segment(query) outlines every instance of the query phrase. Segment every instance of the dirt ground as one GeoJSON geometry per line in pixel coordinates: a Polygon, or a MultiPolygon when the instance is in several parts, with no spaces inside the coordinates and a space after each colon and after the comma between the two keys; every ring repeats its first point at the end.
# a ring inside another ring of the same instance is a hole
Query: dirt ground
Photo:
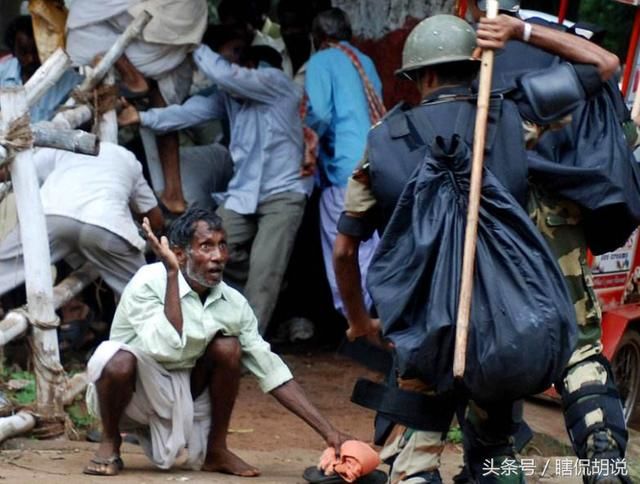
{"type": "MultiPolygon", "coordinates": [[[[304,482],[301,475],[305,467],[314,464],[324,448],[322,439],[303,423],[284,409],[270,396],[262,394],[251,376],[247,375],[241,382],[240,394],[231,423],[230,447],[249,462],[261,469],[263,475],[247,482],[289,484],[304,482]]],[[[322,412],[338,427],[358,438],[369,441],[372,434],[373,413],[350,403],[349,397],[355,379],[360,376],[375,378],[375,375],[350,360],[328,353],[284,356],[299,382],[322,412]]],[[[22,438],[9,440],[0,454],[0,483],[25,483],[38,482],[71,484],[89,482],[105,482],[108,478],[84,476],[80,470],[91,456],[96,444],[64,440],[44,441],[22,438]]],[[[128,484],[171,482],[212,482],[229,483],[247,480],[239,478],[184,470],[158,471],[150,464],[138,446],[126,444],[122,451],[126,468],[120,476],[110,480],[128,484]]],[[[546,426],[556,449],[566,449],[555,437],[562,439],[564,431],[558,407],[546,405],[538,406],[529,404],[527,408],[527,418],[532,420],[534,429],[546,426]]],[[[568,477],[553,478],[555,466],[553,459],[548,457],[535,457],[534,454],[550,454],[544,450],[555,448],[539,441],[531,454],[536,458],[536,470],[548,465],[547,476],[541,482],[580,483],[580,479],[568,477]]],[[[442,471],[445,482],[451,482],[451,477],[459,471],[462,460],[460,447],[450,444],[445,452],[442,471]]],[[[527,482],[540,482],[537,478],[530,478],[527,482]]]]}

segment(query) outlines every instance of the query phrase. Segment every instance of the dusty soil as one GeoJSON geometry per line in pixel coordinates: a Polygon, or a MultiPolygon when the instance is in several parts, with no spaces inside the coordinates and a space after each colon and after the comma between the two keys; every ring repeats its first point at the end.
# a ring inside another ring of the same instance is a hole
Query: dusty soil
{"type": "MultiPolygon", "coordinates": [[[[122,454],[127,469],[112,482],[131,484],[170,482],[210,482],[231,483],[238,482],[291,484],[304,482],[301,475],[304,468],[315,463],[324,447],[322,439],[303,423],[284,409],[270,396],[262,394],[251,375],[242,379],[240,393],[231,424],[230,446],[249,462],[262,470],[262,476],[248,481],[239,478],[184,470],[159,471],[152,466],[137,446],[126,444],[122,454]]],[[[359,375],[377,378],[375,374],[344,358],[328,353],[309,354],[284,356],[299,382],[307,392],[314,403],[340,428],[356,437],[367,441],[371,439],[373,413],[349,403],[349,398],[353,383],[359,375]]],[[[91,456],[96,444],[64,440],[44,441],[23,438],[8,441],[0,455],[0,483],[33,483],[37,482],[73,484],[88,482],[106,482],[108,478],[84,476],[80,470],[91,456]]],[[[544,431],[551,436],[538,441],[532,454],[545,453],[545,449],[564,449],[554,437],[563,435],[562,422],[557,407],[528,405],[526,416],[535,422],[534,426],[548,427],[544,431]],[[552,441],[553,445],[544,444],[545,439],[552,441]]],[[[451,477],[458,472],[462,461],[460,449],[455,445],[449,445],[443,457],[442,472],[446,482],[451,482],[451,477]]],[[[554,478],[550,476],[544,479],[544,483],[578,484],[582,480],[575,478],[554,478]]],[[[541,469],[548,457],[538,457],[541,469]]],[[[527,482],[539,482],[536,477],[527,482]]]]}

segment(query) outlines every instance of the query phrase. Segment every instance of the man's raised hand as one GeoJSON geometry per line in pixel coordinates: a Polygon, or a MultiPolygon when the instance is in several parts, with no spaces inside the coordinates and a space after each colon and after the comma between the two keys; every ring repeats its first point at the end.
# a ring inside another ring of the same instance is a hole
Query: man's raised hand
{"type": "Polygon", "coordinates": [[[168,272],[176,272],[180,270],[180,266],[176,254],[170,249],[168,240],[166,236],[162,236],[160,241],[153,232],[148,217],[143,218],[142,226],[143,230],[151,248],[156,255],[163,263],[168,272]]]}

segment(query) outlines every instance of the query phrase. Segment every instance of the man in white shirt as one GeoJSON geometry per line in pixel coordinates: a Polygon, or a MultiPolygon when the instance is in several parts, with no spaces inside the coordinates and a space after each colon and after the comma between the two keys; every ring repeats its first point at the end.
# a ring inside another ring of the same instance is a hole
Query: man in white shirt
{"type": "MultiPolygon", "coordinates": [[[[119,295],[131,277],[145,262],[143,254],[145,243],[139,234],[131,213],[131,209],[141,216],[147,216],[156,230],[163,228],[163,218],[154,195],[142,174],[142,167],[131,152],[117,145],[103,142],[97,157],[46,148],[37,149],[33,156],[41,187],[40,193],[47,224],[52,263],[65,258],[74,266],[86,260],[94,264],[103,279],[119,295]]],[[[24,282],[24,263],[19,228],[17,226],[0,244],[0,295],[24,282]]]]}
{"type": "Polygon", "coordinates": [[[221,218],[211,211],[192,208],[172,223],[168,238],[156,239],[147,220],[142,223],[151,247],[162,262],[146,266],[139,270],[125,290],[115,314],[109,341],[102,343],[88,363],[89,387],[87,401],[90,410],[99,412],[103,428],[103,440],[84,472],[93,475],[116,475],[124,468],[120,453],[120,430],[135,431],[147,456],[159,467],[165,469],[188,462],[192,467],[211,472],[220,472],[243,477],[257,476],[259,471],[242,460],[228,449],[226,440],[232,411],[238,392],[242,365],[255,375],[263,391],[271,394],[286,408],[302,419],[324,438],[328,445],[338,450],[347,437],[332,426],[308,399],[282,360],[273,353],[259,334],[257,320],[246,299],[237,291],[222,282],[222,274],[228,258],[228,250],[221,218]]]}

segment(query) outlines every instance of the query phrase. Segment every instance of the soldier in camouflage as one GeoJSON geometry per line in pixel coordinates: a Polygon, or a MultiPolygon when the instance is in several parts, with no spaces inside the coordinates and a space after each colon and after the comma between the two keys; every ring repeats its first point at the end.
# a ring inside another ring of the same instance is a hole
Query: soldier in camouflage
{"type": "MultiPolygon", "coordinates": [[[[356,280],[359,276],[351,260],[356,253],[359,241],[367,238],[373,225],[382,230],[398,198],[384,199],[380,192],[392,193],[391,184],[411,172],[412,163],[419,161],[423,153],[402,120],[408,106],[398,106],[387,115],[380,124],[373,128],[369,136],[369,150],[366,158],[356,170],[349,182],[344,212],[338,227],[339,235],[334,251],[334,262],[341,292],[347,307],[349,323],[348,337],[352,339],[363,336],[371,337],[379,331],[380,323],[369,316],[357,289],[360,285],[356,280]],[[371,176],[372,167],[376,164],[393,163],[396,176],[377,179],[371,176]],[[381,190],[376,183],[386,186],[381,190]],[[376,145],[376,138],[383,138],[376,145]]],[[[438,469],[449,420],[432,408],[435,417],[431,423],[433,430],[425,430],[429,425],[417,426],[396,423],[380,442],[385,444],[380,456],[392,465],[389,479],[393,483],[441,483],[438,469]]],[[[471,403],[464,414],[459,416],[465,432],[465,451],[472,468],[473,479],[482,482],[522,482],[522,472],[481,475],[488,461],[497,468],[513,463],[514,433],[521,410],[517,405],[502,408],[503,416],[512,411],[510,428],[505,428],[506,419],[500,419],[471,403]]],[[[470,58],[474,46],[450,33],[448,27],[459,33],[465,30],[445,22],[437,27],[437,35],[447,37],[446,49],[423,41],[434,34],[422,22],[417,26],[405,43],[402,72],[417,81],[419,71],[441,63],[452,65],[463,58],[462,52],[467,48],[466,59],[470,58]],[[460,55],[458,59],[446,58],[456,54],[460,55]]],[[[535,42],[567,46],[585,57],[573,60],[597,66],[598,71],[605,69],[607,51],[590,49],[587,41],[546,29],[537,27],[535,42]]],[[[574,267],[568,282],[573,284],[571,293],[579,307],[578,314],[581,320],[598,326],[598,307],[593,296],[588,298],[582,270],[574,267]]],[[[518,33],[492,27],[480,31],[478,44],[486,48],[501,48],[510,37],[518,33]]],[[[428,386],[416,381],[398,380],[397,385],[402,389],[430,395],[428,386]]],[[[583,261],[577,267],[584,267],[585,253],[569,251],[569,257],[559,257],[562,268],[571,267],[574,261],[583,261]]],[[[522,138],[534,143],[541,130],[526,122],[522,138]]],[[[557,223],[558,218],[546,214],[538,217],[541,225],[557,223]]],[[[575,221],[570,214],[580,215],[573,206],[564,216],[569,224],[575,221]]],[[[500,7],[509,12],[517,10],[517,5],[508,2],[500,7]]],[[[519,130],[512,127],[501,132],[513,134],[519,130]]],[[[440,117],[438,129],[448,122],[440,117]]],[[[531,198],[532,206],[542,198],[531,198]]],[[[599,338],[587,331],[591,338],[599,338]]],[[[581,339],[581,348],[587,347],[581,339]]]]}
{"type": "MultiPolygon", "coordinates": [[[[587,241],[580,206],[550,191],[532,179],[530,189],[528,205],[530,216],[549,244],[565,277],[566,283],[574,303],[579,330],[578,344],[561,379],[555,385],[562,398],[566,426],[577,456],[590,461],[592,469],[606,469],[582,477],[586,484],[618,484],[631,481],[621,472],[614,475],[607,470],[613,467],[622,470],[628,436],[621,402],[614,380],[610,364],[602,354],[601,331],[601,311],[593,286],[593,278],[587,262],[587,241]]],[[[518,40],[507,42],[494,64],[494,88],[500,88],[503,81],[527,70],[544,69],[544,65],[537,65],[530,60],[543,48],[551,55],[546,56],[552,63],[555,55],[563,57],[568,50],[561,45],[536,44],[536,38],[545,27],[537,23],[526,24],[516,16],[520,2],[515,0],[500,0],[500,7],[509,15],[501,15],[495,20],[484,20],[479,29],[490,31],[498,38],[501,32],[516,31],[518,40]]],[[[599,69],[602,82],[610,79],[618,68],[617,58],[610,52],[599,69]]],[[[528,148],[535,150],[540,130],[528,123],[528,148]]],[[[476,20],[482,17],[486,2],[478,0],[471,5],[476,20]]],[[[594,44],[590,43],[587,49],[600,49],[594,44]]],[[[581,63],[585,60],[570,59],[581,63]]]]}

